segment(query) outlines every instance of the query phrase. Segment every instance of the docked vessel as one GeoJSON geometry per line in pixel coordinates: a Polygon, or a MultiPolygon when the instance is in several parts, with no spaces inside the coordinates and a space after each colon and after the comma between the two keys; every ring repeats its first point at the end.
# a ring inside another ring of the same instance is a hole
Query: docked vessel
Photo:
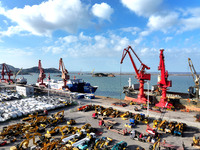
{"type": "Polygon", "coordinates": [[[22,76],[23,77],[19,77],[16,81],[16,84],[20,84],[21,85],[22,84],[23,85],[27,84],[27,79],[22,76]]]}
{"type": "Polygon", "coordinates": [[[56,89],[59,90],[63,89],[68,90],[72,92],[87,93],[95,93],[96,89],[97,91],[98,86],[91,86],[91,84],[82,80],[83,79],[71,79],[67,80],[66,88],[63,88],[63,84],[64,84],[62,80],[56,80],[52,79],[49,81],[44,81],[44,82],[47,86],[48,87],[52,89],[56,89]]]}
{"type": "MultiPolygon", "coordinates": [[[[189,93],[185,93],[177,92],[167,91],[168,102],[170,102],[175,108],[180,109],[187,109],[195,111],[200,111],[200,100],[195,98],[190,98],[189,93]]],[[[158,102],[160,101],[161,95],[161,91],[157,90],[159,89],[152,88],[152,89],[148,91],[148,89],[144,89],[144,93],[145,93],[147,100],[149,96],[149,100],[153,106],[158,102]]],[[[128,87],[130,86],[124,86],[123,88],[123,92],[125,95],[125,96],[124,100],[131,101],[133,101],[138,96],[139,90],[138,88],[134,88],[134,86],[128,87]]],[[[154,85],[153,87],[155,87],[154,85]]]]}

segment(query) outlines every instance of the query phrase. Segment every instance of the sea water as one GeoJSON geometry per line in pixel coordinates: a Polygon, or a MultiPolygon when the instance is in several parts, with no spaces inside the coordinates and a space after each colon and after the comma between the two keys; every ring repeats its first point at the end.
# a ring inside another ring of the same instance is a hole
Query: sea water
{"type": "MultiPolygon", "coordinates": [[[[116,98],[120,99],[124,99],[124,95],[125,96],[122,92],[123,92],[123,86],[127,86],[129,84],[128,81],[130,77],[132,81],[132,84],[137,84],[139,83],[137,79],[136,80],[135,75],[116,75],[116,77],[92,77],[92,75],[90,74],[85,74],[81,75],[75,74],[69,74],[71,79],[77,78],[82,79],[86,82],[88,82],[93,86],[98,86],[98,88],[95,93],[95,95],[103,96],[108,97],[116,98]]],[[[190,86],[194,86],[194,84],[192,76],[190,76],[186,75],[186,76],[179,75],[177,76],[169,76],[168,80],[171,80],[172,82],[172,87],[168,87],[169,91],[182,92],[187,93],[188,87],[190,86]]],[[[25,78],[27,78],[28,84],[35,84],[37,81],[39,75],[36,73],[29,75],[24,75],[25,78]]],[[[152,74],[151,79],[149,82],[149,88],[151,91],[151,86],[157,84],[157,80],[158,76],[157,75],[153,75],[152,74]]],[[[57,77],[58,74],[52,73],[50,75],[51,79],[61,80],[61,77],[57,77]]],[[[148,84],[146,82],[145,84],[145,88],[148,88],[148,84]]]]}

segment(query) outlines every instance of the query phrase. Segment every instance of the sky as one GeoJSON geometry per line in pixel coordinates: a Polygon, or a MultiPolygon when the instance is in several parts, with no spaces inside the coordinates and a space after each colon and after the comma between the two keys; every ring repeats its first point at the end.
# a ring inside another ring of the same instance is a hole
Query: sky
{"type": "MultiPolygon", "coordinates": [[[[151,68],[148,72],[157,72],[158,70],[160,49],[164,49],[165,62],[166,68],[169,72],[189,72],[188,58],[190,57],[197,72],[200,72],[200,5],[199,0],[128,0],[35,0],[0,0],[0,63],[6,63],[19,68],[29,68],[38,65],[38,60],[41,60],[43,69],[53,67],[58,68],[59,64],[59,59],[63,58],[65,66],[68,71],[92,71],[93,69],[97,72],[135,72],[133,67],[128,54],[121,65],[120,63],[122,56],[123,50],[129,46],[133,48],[135,52],[143,63],[151,68]]],[[[138,70],[141,64],[134,55],[132,55],[138,70]]]]}

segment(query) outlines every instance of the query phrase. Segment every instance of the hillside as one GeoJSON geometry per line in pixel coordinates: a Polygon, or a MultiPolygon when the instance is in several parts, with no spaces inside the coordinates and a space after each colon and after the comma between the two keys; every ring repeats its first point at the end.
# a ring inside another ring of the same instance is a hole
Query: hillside
{"type": "MultiPolygon", "coordinates": [[[[37,73],[39,73],[38,67],[31,67],[33,68],[22,69],[22,74],[37,73]]],[[[57,70],[59,69],[53,68],[44,68],[44,72],[47,73],[61,73],[61,71],[57,70]]],[[[6,64],[10,70],[14,72],[14,73],[19,71],[19,68],[16,68],[13,66],[6,64]]],[[[2,69],[2,64],[0,64],[0,73],[2,69]]]]}

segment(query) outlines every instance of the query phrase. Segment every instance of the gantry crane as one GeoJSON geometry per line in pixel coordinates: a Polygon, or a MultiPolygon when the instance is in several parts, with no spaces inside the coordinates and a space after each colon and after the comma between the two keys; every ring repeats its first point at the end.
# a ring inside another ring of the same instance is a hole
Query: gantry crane
{"type": "Polygon", "coordinates": [[[46,77],[46,75],[43,68],[42,69],[41,60],[39,60],[38,67],[38,68],[40,72],[38,80],[39,86],[45,86],[46,88],[46,84],[43,82],[46,77]]]}
{"type": "Polygon", "coordinates": [[[144,93],[144,82],[145,80],[149,80],[151,79],[151,75],[145,72],[145,69],[150,69],[150,67],[149,67],[142,63],[142,62],[134,51],[131,46],[127,46],[129,47],[126,50],[125,48],[122,55],[121,64],[122,64],[125,57],[127,53],[128,53],[128,54],[130,58],[136,74],[136,78],[138,79],[140,84],[139,89],[139,93],[137,98],[135,99],[133,99],[131,100],[137,103],[146,103],[147,101],[147,100],[144,93]],[[138,69],[137,70],[136,64],[135,64],[131,55],[130,51],[130,49],[139,61],[141,64],[140,68],[138,69]]]}
{"type": "Polygon", "coordinates": [[[168,71],[165,70],[165,62],[163,53],[164,49],[160,49],[160,62],[158,68],[158,70],[162,71],[161,72],[160,77],[160,81],[158,82],[158,86],[160,87],[162,91],[162,95],[160,100],[159,103],[158,103],[154,106],[165,108],[169,108],[169,110],[172,106],[172,104],[168,102],[166,94],[167,90],[168,90],[167,87],[171,87],[172,85],[172,81],[169,81],[168,78],[168,71]]]}
{"type": "MultiPolygon", "coordinates": [[[[192,76],[195,84],[194,89],[195,87],[195,94],[196,94],[195,98],[199,99],[199,80],[200,78],[196,71],[190,58],[188,58],[188,61],[192,76]]],[[[192,88],[194,87],[189,87],[192,88]]],[[[193,94],[192,92],[191,94],[193,94]]]]}
{"type": "Polygon", "coordinates": [[[11,70],[9,68],[4,62],[2,65],[2,70],[1,74],[2,76],[1,81],[6,81],[4,82],[11,83],[9,82],[13,83],[13,79],[12,81],[11,76],[13,76],[13,74],[11,70]],[[4,77],[7,73],[8,79],[5,79],[4,77]]]}
{"type": "Polygon", "coordinates": [[[67,84],[66,86],[67,82],[67,80],[70,78],[68,74],[68,72],[64,65],[62,58],[60,58],[59,63],[59,71],[61,68],[62,73],[62,77],[61,78],[63,79],[64,85],[62,88],[67,88],[67,84]]]}

